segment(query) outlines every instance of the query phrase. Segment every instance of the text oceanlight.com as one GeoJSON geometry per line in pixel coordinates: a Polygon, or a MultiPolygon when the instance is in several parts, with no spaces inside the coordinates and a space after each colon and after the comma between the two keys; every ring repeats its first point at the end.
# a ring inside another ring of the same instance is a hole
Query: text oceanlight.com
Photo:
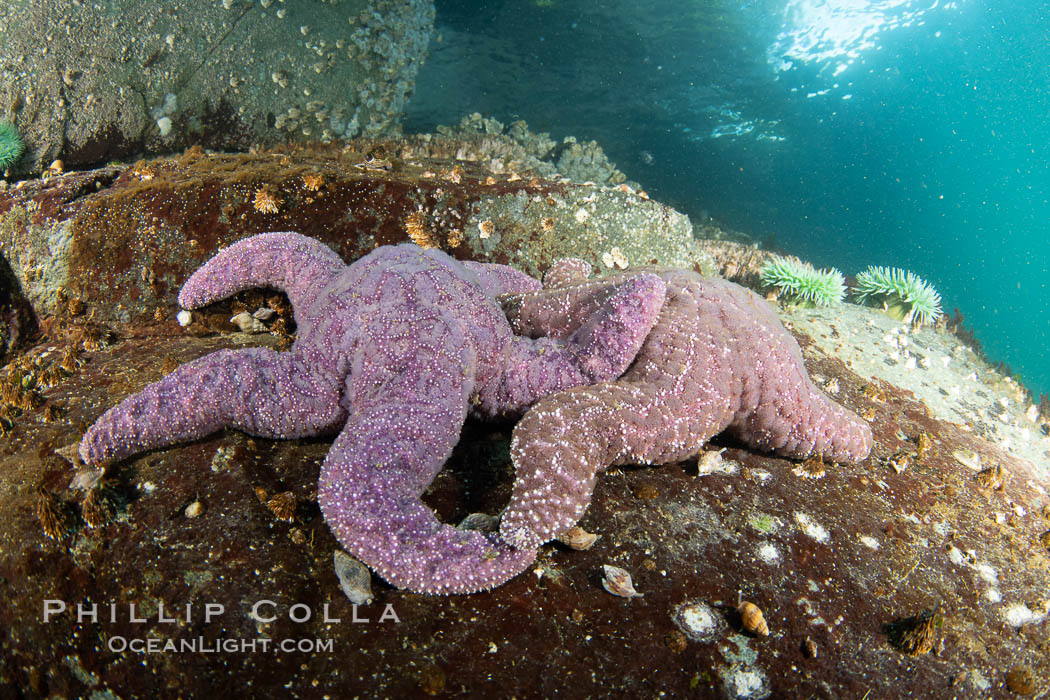
{"type": "Polygon", "coordinates": [[[276,652],[280,653],[303,652],[312,653],[333,651],[333,640],[312,639],[308,638],[275,640],[268,638],[246,639],[229,638],[217,639],[196,638],[162,639],[153,637],[143,638],[130,638],[118,635],[107,638],[107,647],[109,651],[118,653],[129,652],[142,654],[191,652],[196,653],[235,653],[276,652]]]}

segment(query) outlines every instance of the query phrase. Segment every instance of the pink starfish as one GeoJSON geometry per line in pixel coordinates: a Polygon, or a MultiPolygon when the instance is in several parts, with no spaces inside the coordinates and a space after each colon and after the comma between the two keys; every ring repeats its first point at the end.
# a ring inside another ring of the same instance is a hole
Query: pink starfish
{"type": "Polygon", "coordinates": [[[516,338],[494,296],[537,289],[540,283],[505,266],[460,263],[439,251],[411,245],[381,247],[348,266],[320,242],[294,233],[267,233],[242,240],[215,256],[189,279],[178,297],[183,308],[197,308],[252,286],[283,289],[293,305],[299,338],[287,354],[259,348],[216,352],[185,365],[104,413],[83,437],[79,453],[87,464],[119,459],[144,450],[198,438],[228,426],[264,437],[291,438],[339,432],[321,470],[317,497],[327,523],[344,546],[393,585],[427,593],[466,593],[495,586],[522,571],[535,558],[535,549],[513,549],[494,535],[442,525],[419,499],[453,449],[469,409],[483,416],[514,415],[542,396],[573,386],[611,378],[623,373],[651,328],[665,296],[662,279],[649,273],[623,280],[576,330],[560,340],[516,338]]]}
{"type": "MultiPolygon", "coordinates": [[[[666,300],[655,325],[628,371],[618,380],[559,392],[536,403],[515,427],[510,448],[517,473],[511,501],[501,520],[500,533],[512,545],[529,551],[574,525],[588,505],[597,473],[615,464],[657,464],[687,459],[697,454],[710,437],[727,430],[750,446],[795,458],[817,453],[838,461],[857,461],[869,455],[872,430],[860,417],[830,400],[814,386],[805,369],[800,349],[766,302],[745,288],[723,280],[707,279],[688,271],[651,269],[667,283],[666,300]]],[[[544,277],[545,290],[508,297],[503,303],[516,334],[568,338],[581,321],[602,307],[628,278],[625,272],[587,281],[591,266],[578,259],[558,262],[544,277]]]]}

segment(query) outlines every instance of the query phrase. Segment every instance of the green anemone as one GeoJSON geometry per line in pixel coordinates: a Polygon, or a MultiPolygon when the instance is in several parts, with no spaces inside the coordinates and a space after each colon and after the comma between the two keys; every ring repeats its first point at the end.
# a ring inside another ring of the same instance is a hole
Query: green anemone
{"type": "Polygon", "coordinates": [[[0,122],[0,171],[5,170],[17,161],[21,155],[24,148],[22,140],[15,128],[10,123],[4,122],[0,122]]]}
{"type": "Polygon", "coordinates": [[[942,314],[940,294],[930,284],[912,272],[900,269],[877,266],[869,266],[866,270],[858,274],[852,292],[859,301],[867,303],[881,303],[889,314],[899,320],[909,321],[918,327],[936,321],[942,314]]]}
{"type": "Polygon", "coordinates": [[[761,281],[763,285],[777,287],[782,295],[795,302],[807,306],[832,306],[840,302],[846,293],[842,274],[834,269],[815,270],[812,265],[780,257],[776,257],[765,264],[761,271],[761,281]]]}

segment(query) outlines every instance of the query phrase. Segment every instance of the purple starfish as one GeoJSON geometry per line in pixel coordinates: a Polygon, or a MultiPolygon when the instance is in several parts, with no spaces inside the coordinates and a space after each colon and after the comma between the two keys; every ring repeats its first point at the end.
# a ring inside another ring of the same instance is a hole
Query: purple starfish
{"type": "MultiPolygon", "coordinates": [[[[666,463],[694,457],[708,440],[725,429],[752,447],[795,458],[817,453],[837,461],[859,461],[869,454],[872,438],[870,427],[858,416],[828,399],[809,379],[798,344],[785,329],[770,306],[752,292],[732,283],[677,270],[655,270],[667,284],[666,300],[655,325],[628,371],[618,380],[561,392],[536,403],[514,428],[511,451],[517,474],[511,500],[499,527],[506,542],[529,551],[575,524],[588,505],[597,473],[614,464],[666,463]]],[[[588,281],[589,264],[573,259],[558,262],[544,277],[545,290],[505,298],[503,304],[516,333],[528,336],[568,337],[580,321],[603,304],[626,278],[625,273],[588,281]]]]}
{"type": "Polygon", "coordinates": [[[419,499],[453,449],[469,409],[483,416],[515,415],[540,397],[565,388],[615,377],[625,370],[651,328],[664,298],[665,284],[651,273],[623,280],[573,333],[561,340],[514,337],[495,295],[536,290],[540,283],[506,266],[458,262],[442,252],[411,245],[381,247],[348,266],[320,242],[294,233],[267,233],[242,240],[217,255],[189,278],[178,299],[183,308],[197,308],[247,288],[265,286],[284,290],[293,306],[299,339],[287,354],[260,348],[216,352],[185,365],[106,412],[85,434],[79,451],[86,464],[115,460],[147,449],[198,438],[228,426],[267,438],[294,438],[340,431],[323,465],[317,497],[327,523],[344,546],[393,585],[426,593],[464,593],[490,588],[521,572],[534,558],[536,551],[511,548],[496,535],[443,526],[419,499]]]}

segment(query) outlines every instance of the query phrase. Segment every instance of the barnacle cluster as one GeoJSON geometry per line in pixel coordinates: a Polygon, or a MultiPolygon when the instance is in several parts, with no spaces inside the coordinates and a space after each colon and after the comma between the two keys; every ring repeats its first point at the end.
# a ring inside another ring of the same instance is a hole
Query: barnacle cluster
{"type": "Polygon", "coordinates": [[[795,475],[803,478],[812,479],[820,478],[824,476],[826,472],[826,465],[821,455],[816,455],[806,459],[795,467],[793,471],[795,475]]]}
{"type": "Polygon", "coordinates": [[[409,238],[416,244],[424,248],[435,248],[440,246],[439,241],[427,225],[424,214],[420,209],[409,214],[406,218],[404,225],[409,238]]]}
{"type": "Polygon", "coordinates": [[[886,626],[890,643],[899,650],[908,655],[920,655],[925,654],[932,650],[937,640],[937,628],[941,622],[940,617],[934,610],[925,610],[917,615],[896,621],[886,626]]]}
{"type": "MultiPolygon", "coordinates": [[[[455,223],[450,221],[449,212],[437,210],[427,213],[420,209],[410,213],[404,221],[404,228],[410,239],[419,246],[425,248],[457,248],[463,241],[463,231],[455,223]]],[[[488,221],[479,226],[482,238],[487,238],[484,224],[488,224],[488,236],[495,230],[494,224],[488,221]]]]}
{"type": "Polygon", "coordinates": [[[6,371],[0,380],[0,436],[6,435],[12,428],[17,417],[43,407],[43,420],[50,422],[57,420],[62,412],[60,408],[46,401],[42,393],[74,372],[82,364],[77,347],[69,344],[63,351],[60,358],[48,358],[46,353],[37,355],[25,354],[18,357],[8,365],[6,371]]]}
{"type": "MultiPolygon", "coordinates": [[[[545,177],[562,176],[579,183],[588,182],[606,185],[617,185],[626,181],[626,176],[611,163],[599,145],[595,141],[579,142],[574,136],[567,136],[560,143],[545,133],[536,134],[530,131],[525,121],[519,120],[506,125],[497,120],[474,113],[464,117],[457,126],[437,126],[437,134],[456,143],[453,153],[442,154],[462,160],[478,161],[486,164],[493,173],[513,173],[525,170],[533,171],[545,177]]],[[[421,145],[420,155],[438,155],[443,147],[440,139],[434,139],[421,145]]]]}
{"type": "Polygon", "coordinates": [[[256,190],[254,194],[253,205],[254,209],[259,212],[269,214],[275,214],[279,211],[283,201],[270,187],[261,187],[256,190]]]}
{"type": "Polygon", "coordinates": [[[54,540],[60,540],[66,529],[67,521],[61,505],[57,500],[54,495],[40,485],[37,489],[36,505],[35,509],[37,517],[43,529],[45,536],[54,540]]]}
{"type": "MultiPolygon", "coordinates": [[[[273,84],[277,101],[282,105],[272,123],[274,129],[287,134],[325,141],[362,134],[373,135],[397,130],[397,122],[414,87],[414,76],[425,54],[433,21],[433,7],[417,2],[396,3],[381,1],[370,5],[367,11],[351,10],[345,21],[323,27],[297,23],[299,39],[295,42],[303,50],[303,54],[294,54],[265,72],[265,81],[273,84]],[[361,79],[354,80],[355,88],[343,96],[318,88],[317,76],[340,83],[338,77],[348,75],[348,71],[361,73],[361,79]],[[349,34],[338,28],[350,26],[349,34]]],[[[287,21],[288,9],[280,6],[272,15],[279,22],[287,21]]],[[[231,76],[230,84],[236,91],[241,80],[251,80],[251,76],[231,76]]]]}
{"type": "Polygon", "coordinates": [[[700,243],[702,250],[713,259],[714,268],[719,276],[747,287],[756,288],[761,287],[761,274],[763,266],[776,257],[772,254],[753,243],[746,244],[732,240],[713,240],[705,236],[723,234],[721,230],[709,226],[705,227],[694,222],[694,231],[698,237],[706,237],[700,243]]]}
{"type": "Polygon", "coordinates": [[[613,246],[610,250],[602,254],[602,262],[604,266],[610,269],[627,269],[629,262],[622,250],[617,246],[613,246]]]}
{"type": "Polygon", "coordinates": [[[314,172],[310,172],[302,175],[303,188],[309,191],[315,192],[319,190],[325,183],[324,177],[320,173],[314,172]]]}
{"type": "Polygon", "coordinates": [[[917,452],[919,457],[923,456],[931,449],[933,445],[931,436],[925,431],[920,431],[916,439],[917,445],[917,452]]]}
{"type": "Polygon", "coordinates": [[[113,507],[105,490],[100,485],[88,490],[81,503],[81,514],[85,523],[89,528],[96,529],[102,527],[113,518],[113,507]]]}
{"type": "Polygon", "coordinates": [[[867,398],[875,402],[884,403],[887,401],[887,395],[885,390],[879,383],[872,382],[865,385],[862,390],[862,394],[867,398]]]}
{"type": "Polygon", "coordinates": [[[980,471],[974,475],[974,481],[982,488],[990,490],[1002,490],[1006,482],[1006,477],[1001,465],[997,463],[980,471]]]}
{"type": "Polygon", "coordinates": [[[294,521],[297,504],[297,500],[293,492],[289,491],[285,491],[274,495],[267,501],[266,505],[276,518],[289,522],[294,521]]]}

